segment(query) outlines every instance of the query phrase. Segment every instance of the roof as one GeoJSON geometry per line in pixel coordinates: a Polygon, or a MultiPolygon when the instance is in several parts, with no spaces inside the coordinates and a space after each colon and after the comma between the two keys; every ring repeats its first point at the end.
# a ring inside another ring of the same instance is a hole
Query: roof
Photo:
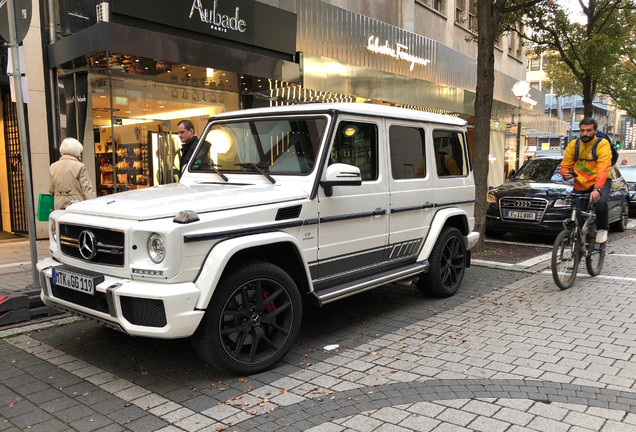
{"type": "Polygon", "coordinates": [[[214,116],[214,119],[221,119],[247,115],[266,115],[292,113],[324,113],[332,111],[336,111],[344,113],[386,117],[392,118],[448,124],[458,126],[464,126],[468,123],[460,118],[397,107],[365,103],[316,103],[314,104],[291,105],[276,107],[255,108],[245,110],[222,113],[214,116]]]}

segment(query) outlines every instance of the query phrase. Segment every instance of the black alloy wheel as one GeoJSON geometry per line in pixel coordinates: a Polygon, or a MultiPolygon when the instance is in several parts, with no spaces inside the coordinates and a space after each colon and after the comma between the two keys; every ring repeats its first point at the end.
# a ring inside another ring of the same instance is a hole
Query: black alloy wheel
{"type": "Polygon", "coordinates": [[[302,315],[301,297],[294,282],[288,274],[278,267],[270,263],[257,261],[251,261],[240,266],[230,269],[219,284],[211,300],[202,322],[192,339],[193,345],[198,354],[207,362],[233,373],[248,375],[264,371],[276,364],[290,349],[299,332],[302,315]]]}
{"type": "Polygon", "coordinates": [[[465,273],[467,256],[465,241],[464,237],[458,229],[454,227],[445,227],[442,231],[433,249],[429,258],[430,268],[428,272],[421,275],[416,283],[416,287],[424,294],[430,294],[437,297],[448,297],[454,295],[457,291],[461,284],[465,273]]]}

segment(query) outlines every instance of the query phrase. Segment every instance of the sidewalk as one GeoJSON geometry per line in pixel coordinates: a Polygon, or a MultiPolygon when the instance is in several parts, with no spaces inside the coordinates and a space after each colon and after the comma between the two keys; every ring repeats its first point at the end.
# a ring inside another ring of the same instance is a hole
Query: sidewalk
{"type": "MultiPolygon", "coordinates": [[[[33,276],[30,246],[29,239],[15,237],[0,240],[0,326],[8,325],[30,320],[43,316],[47,316],[60,313],[61,312],[44,306],[39,299],[39,290],[35,288],[33,276]]],[[[37,247],[38,259],[48,256],[48,239],[36,241],[37,247]]]]}

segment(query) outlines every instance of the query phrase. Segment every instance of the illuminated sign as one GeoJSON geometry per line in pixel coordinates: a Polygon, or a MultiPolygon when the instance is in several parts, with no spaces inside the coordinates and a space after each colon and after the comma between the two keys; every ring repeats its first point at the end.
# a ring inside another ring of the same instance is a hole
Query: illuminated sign
{"type": "Polygon", "coordinates": [[[408,46],[398,43],[393,46],[389,45],[388,39],[381,45],[378,37],[373,35],[368,38],[368,42],[366,48],[369,51],[377,54],[389,56],[399,60],[405,61],[411,64],[409,70],[413,70],[415,65],[418,64],[424,66],[428,65],[430,63],[430,59],[426,59],[410,54],[408,46]]]}
{"type": "Polygon", "coordinates": [[[237,5],[234,10],[234,16],[227,15],[217,11],[217,0],[213,1],[212,9],[207,9],[203,7],[202,0],[193,0],[192,6],[188,18],[192,19],[193,15],[198,12],[200,20],[205,23],[210,24],[210,28],[217,31],[227,32],[229,30],[245,33],[247,25],[246,21],[240,18],[240,9],[237,5]]]}

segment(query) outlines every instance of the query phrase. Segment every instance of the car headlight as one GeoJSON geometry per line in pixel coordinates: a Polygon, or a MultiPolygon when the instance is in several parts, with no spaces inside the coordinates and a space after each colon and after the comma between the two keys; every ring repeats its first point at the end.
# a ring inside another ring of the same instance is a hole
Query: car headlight
{"type": "Polygon", "coordinates": [[[561,199],[557,199],[554,204],[554,207],[565,207],[570,208],[571,206],[571,202],[570,198],[559,198],[561,199]]]}
{"type": "Polygon", "coordinates": [[[487,203],[495,203],[497,202],[497,198],[496,197],[492,192],[488,192],[487,197],[487,203]]]}
{"type": "Polygon", "coordinates": [[[157,233],[152,233],[149,238],[147,244],[149,256],[152,261],[157,264],[161,263],[165,257],[165,246],[163,236],[157,233]]]}
{"type": "Polygon", "coordinates": [[[51,238],[56,244],[58,241],[57,232],[57,228],[55,219],[51,218],[49,219],[50,233],[51,238]]]}

